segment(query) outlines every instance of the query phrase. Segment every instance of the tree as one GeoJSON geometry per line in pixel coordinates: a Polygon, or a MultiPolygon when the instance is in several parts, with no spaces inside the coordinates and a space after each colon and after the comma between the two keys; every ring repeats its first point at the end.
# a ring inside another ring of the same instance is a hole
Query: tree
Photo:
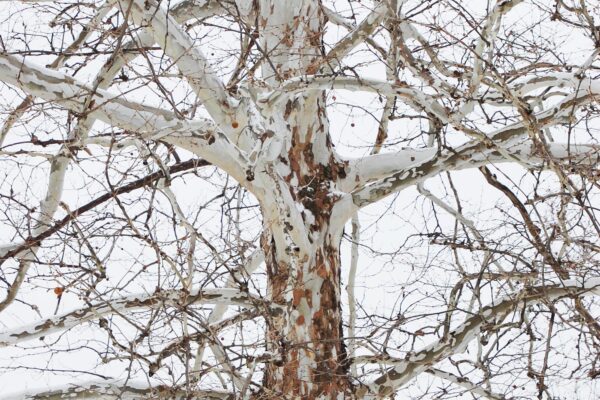
{"type": "MultiPolygon", "coordinates": [[[[2,3],[0,74],[3,113],[0,143],[2,217],[0,343],[7,351],[28,350],[1,363],[7,380],[21,370],[66,384],[30,395],[34,398],[156,398],[349,399],[402,398],[553,398],[597,377],[600,339],[597,296],[600,292],[598,198],[598,129],[600,5],[576,0],[421,1],[215,0],[111,0],[92,2],[35,1],[2,3]],[[93,375],[91,382],[72,381],[73,374],[93,375]]],[[[592,384],[578,388],[593,394],[592,384]]]]}

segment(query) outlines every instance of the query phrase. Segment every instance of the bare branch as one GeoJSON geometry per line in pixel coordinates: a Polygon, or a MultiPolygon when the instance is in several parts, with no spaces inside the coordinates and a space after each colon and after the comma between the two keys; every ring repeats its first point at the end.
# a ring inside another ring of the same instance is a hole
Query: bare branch
{"type": "Polygon", "coordinates": [[[184,290],[175,290],[161,291],[151,294],[137,294],[103,302],[71,311],[51,318],[33,323],[29,325],[0,333],[0,346],[7,346],[14,345],[22,341],[37,338],[58,332],[62,332],[78,325],[113,314],[124,314],[131,310],[140,309],[145,310],[166,307],[179,307],[183,308],[193,305],[208,304],[235,305],[245,307],[264,307],[278,310],[277,306],[273,308],[263,299],[235,289],[195,289],[190,291],[184,290]]]}
{"type": "MultiPolygon", "coordinates": [[[[392,193],[396,192],[422,181],[443,171],[453,171],[497,163],[510,162],[501,154],[480,144],[471,143],[450,151],[443,151],[439,154],[434,154],[434,150],[428,148],[422,151],[406,150],[396,155],[390,154],[384,154],[377,156],[371,156],[363,163],[356,161],[356,165],[374,175],[356,175],[355,182],[359,182],[358,187],[352,193],[356,206],[362,207],[373,202],[378,201],[392,193]],[[407,152],[415,160],[410,166],[402,167],[408,160],[404,157],[407,152]],[[401,166],[397,171],[394,164],[401,166]],[[372,183],[367,182],[377,179],[381,179],[372,183]],[[386,175],[393,170],[392,175],[386,175]],[[381,164],[376,163],[381,160],[381,164]]],[[[597,146],[591,145],[570,146],[566,144],[553,143],[549,148],[553,157],[559,160],[571,161],[575,165],[588,166],[595,165],[598,161],[596,157],[597,146]]],[[[532,145],[528,143],[509,146],[506,150],[525,157],[531,167],[541,167],[545,160],[535,153],[532,145]]]]}
{"type": "Polygon", "coordinates": [[[210,121],[194,121],[190,122],[176,118],[172,113],[161,109],[129,101],[100,89],[95,89],[64,74],[34,65],[14,56],[0,54],[0,80],[14,85],[34,95],[49,101],[54,101],[74,112],[87,114],[106,123],[123,129],[141,133],[145,137],[156,139],[160,138],[171,143],[184,146],[213,164],[222,168],[241,182],[246,181],[244,167],[247,163],[243,154],[229,142],[228,138],[214,127],[210,121]],[[88,110],[81,109],[83,100],[92,94],[92,108],[88,110]]]}
{"type": "Polygon", "coordinates": [[[178,388],[166,387],[162,385],[157,385],[153,387],[143,383],[123,382],[88,382],[75,385],[69,385],[64,387],[42,392],[29,392],[19,393],[6,397],[6,400],[30,399],[35,400],[87,399],[115,399],[134,398],[138,399],[145,398],[160,398],[167,397],[171,399],[184,400],[192,396],[199,398],[210,400],[233,400],[235,395],[225,392],[197,390],[187,390],[184,388],[178,388]]]}
{"type": "Polygon", "coordinates": [[[600,279],[591,279],[586,282],[580,283],[572,281],[566,281],[558,285],[533,287],[527,288],[513,296],[505,298],[494,304],[483,307],[477,314],[469,318],[450,333],[448,340],[434,343],[410,355],[408,359],[391,369],[368,385],[363,389],[365,398],[374,398],[391,395],[397,389],[404,385],[418,374],[428,369],[428,367],[452,355],[465,351],[470,342],[479,334],[483,325],[495,318],[515,312],[521,304],[532,304],[542,301],[555,301],[563,297],[595,295],[600,295],[600,279]]]}

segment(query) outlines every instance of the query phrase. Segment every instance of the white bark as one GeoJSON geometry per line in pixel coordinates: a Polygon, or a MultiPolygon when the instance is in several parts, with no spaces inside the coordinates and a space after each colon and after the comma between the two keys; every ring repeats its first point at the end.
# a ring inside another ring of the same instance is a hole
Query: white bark
{"type": "MultiPolygon", "coordinates": [[[[45,198],[41,202],[39,207],[40,211],[31,235],[36,236],[45,230],[55,214],[62,196],[66,171],[69,164],[69,156],[70,152],[66,146],[62,146],[57,154],[50,159],[50,170],[45,198]]],[[[0,303],[0,313],[12,304],[25,278],[31,264],[37,252],[37,246],[27,250],[20,261],[19,269],[16,276],[5,297],[0,303]]],[[[108,0],[99,7],[98,11],[70,46],[66,49],[65,53],[75,52],[90,35],[93,29],[98,25],[114,5],[115,0],[108,0]]],[[[29,93],[24,101],[19,105],[7,120],[0,131],[0,147],[8,132],[33,101],[33,96],[29,93]]],[[[50,64],[50,68],[60,68],[64,63],[67,57],[60,55],[50,64]]],[[[86,136],[87,130],[81,132],[78,128],[69,133],[69,139],[73,139],[78,136],[86,136]]],[[[4,257],[4,249],[0,247],[0,257],[4,257]]]]}
{"type": "Polygon", "coordinates": [[[555,301],[563,297],[600,295],[600,278],[595,278],[584,282],[566,281],[561,284],[527,288],[513,296],[502,299],[495,303],[484,307],[475,315],[466,319],[464,323],[452,330],[447,341],[435,342],[414,353],[360,390],[365,399],[374,399],[391,395],[394,391],[407,383],[416,376],[425,371],[431,366],[445,359],[454,354],[459,354],[466,350],[471,341],[476,338],[484,324],[491,321],[500,316],[505,316],[516,311],[521,304],[534,304],[540,301],[555,301]]]}
{"type": "MultiPolygon", "coordinates": [[[[340,65],[342,60],[353,49],[360,44],[376,30],[389,13],[390,7],[387,0],[377,3],[371,12],[351,31],[343,38],[329,51],[324,59],[316,66],[312,69],[311,73],[316,71],[318,66],[323,65],[322,69],[324,73],[334,72],[340,65]]],[[[402,4],[405,0],[401,0],[397,3],[402,4]]]]}
{"type": "Polygon", "coordinates": [[[172,389],[160,385],[150,386],[147,383],[125,382],[114,381],[116,382],[89,382],[57,388],[47,391],[41,391],[37,392],[27,391],[4,397],[4,400],[43,400],[80,399],[102,400],[119,399],[128,400],[151,399],[161,395],[176,400],[182,400],[189,399],[191,395],[198,399],[215,400],[234,400],[234,395],[226,392],[197,390],[191,393],[184,388],[178,389],[172,389]]]}
{"type": "MultiPolygon", "coordinates": [[[[358,267],[359,255],[360,231],[360,224],[358,215],[355,215],[352,219],[352,232],[351,255],[350,268],[348,276],[348,281],[346,289],[348,297],[349,316],[348,321],[348,358],[353,359],[356,351],[357,343],[355,336],[356,332],[355,328],[356,322],[356,302],[355,293],[356,275],[358,267]]],[[[356,366],[352,364],[351,371],[354,376],[357,376],[356,366]]]]}
{"type": "MultiPolygon", "coordinates": [[[[161,260],[169,263],[184,288],[109,300],[0,333],[0,346],[10,346],[32,338],[48,335],[112,314],[125,316],[130,309],[145,310],[201,304],[215,304],[205,324],[208,331],[215,329],[230,305],[249,307],[268,322],[267,348],[282,353],[269,358],[263,376],[284,395],[328,398],[350,396],[352,375],[346,369],[342,332],[339,245],[344,225],[359,209],[442,172],[478,167],[494,163],[516,162],[526,168],[551,168],[558,173],[559,162],[574,168],[595,167],[598,162],[598,145],[549,143],[541,150],[534,139],[539,131],[571,121],[577,108],[597,100],[600,84],[585,75],[583,68],[591,67],[597,50],[577,73],[526,73],[508,83],[490,67],[503,16],[521,0],[500,0],[486,18],[473,48],[465,47],[465,66],[442,58],[447,51],[430,45],[419,29],[430,29],[426,24],[410,21],[401,13],[405,0],[374,1],[372,10],[358,25],[311,0],[302,0],[289,5],[272,0],[250,1],[185,0],[171,9],[157,0],[118,0],[122,14],[141,29],[137,37],[121,48],[132,49],[158,44],[185,79],[211,119],[185,119],[177,113],[128,100],[124,95],[107,91],[114,75],[137,55],[134,51],[114,54],[91,85],[6,53],[0,54],[0,80],[28,93],[65,108],[78,118],[77,128],[70,133],[69,143],[77,147],[96,144],[117,152],[144,139],[164,142],[189,151],[215,165],[255,195],[261,208],[263,228],[262,248],[251,257],[248,265],[232,272],[224,289],[190,289],[197,273],[194,258],[198,234],[170,188],[159,185],[190,238],[186,256],[187,276],[181,273],[175,258],[164,253],[157,242],[150,245],[161,260]],[[344,160],[335,152],[329,133],[325,91],[331,89],[371,93],[387,98],[373,154],[359,159],[344,160]],[[247,76],[225,86],[205,55],[204,44],[191,38],[182,22],[225,14],[236,18],[250,61],[240,55],[236,71],[247,76]],[[396,99],[429,119],[428,148],[407,148],[391,154],[377,154],[384,144],[396,99]],[[386,80],[361,78],[352,68],[344,69],[347,56],[365,41],[386,66],[386,80]],[[477,105],[517,109],[523,120],[489,133],[467,120],[477,105]],[[248,277],[262,262],[266,262],[270,293],[285,307],[233,288],[248,277]],[[440,124],[472,139],[456,148],[432,148],[440,124]],[[130,135],[124,140],[87,136],[96,118],[130,135]],[[324,44],[325,17],[350,31],[327,51],[324,44]],[[377,43],[386,33],[373,37],[383,25],[389,30],[389,52],[377,43]],[[528,115],[522,111],[532,98],[542,111],[528,115]],[[422,46],[419,56],[411,54],[409,39],[422,46]],[[559,95],[563,100],[543,110],[547,99],[559,95]],[[400,81],[399,64],[411,83],[400,81]],[[263,81],[253,75],[260,68],[263,81]],[[356,76],[338,76],[351,70],[356,76]]],[[[532,302],[599,293],[600,280],[592,278],[582,286],[574,282],[529,289],[483,308],[450,333],[452,309],[447,312],[445,337],[400,361],[376,355],[369,359],[355,356],[356,313],[354,288],[358,259],[358,217],[353,220],[354,239],[347,291],[350,306],[348,356],[356,362],[378,362],[392,366],[381,377],[357,389],[360,398],[388,397],[423,371],[494,399],[503,397],[432,365],[464,350],[495,316],[506,316],[518,310],[524,300],[532,302]]],[[[51,161],[48,191],[31,234],[35,246],[27,248],[28,242],[0,246],[1,261],[9,254],[21,259],[22,263],[2,309],[13,301],[45,232],[57,233],[68,221],[54,231],[51,222],[61,197],[69,155],[66,144],[51,161]]],[[[35,398],[133,398],[157,396],[150,388],[112,382],[82,389],[66,388],[31,396],[35,398]]],[[[236,370],[230,350],[216,339],[208,343],[220,367],[219,378],[230,377],[232,384],[247,398],[256,364],[247,362],[251,375],[245,378],[236,370]]],[[[483,238],[468,219],[420,186],[419,190],[469,228],[481,243],[483,238]]],[[[168,357],[181,343],[206,332],[192,333],[184,315],[184,340],[170,342],[161,357],[168,357]]],[[[0,131],[0,143],[26,108],[17,108],[0,131]]],[[[202,374],[204,343],[200,344],[191,374],[202,374]]],[[[90,21],[89,28],[101,22],[113,3],[109,0],[90,21]]],[[[188,392],[184,394],[208,398],[230,398],[226,392],[188,392]]],[[[86,30],[66,51],[72,51],[87,38],[86,30]]],[[[168,395],[183,398],[183,389],[175,387],[168,395]]],[[[590,23],[582,1],[581,24],[590,23]]],[[[481,271],[477,278],[493,279],[494,273],[481,271]]],[[[63,53],[53,65],[58,67],[67,56],[63,53]]],[[[137,236],[144,236],[127,218],[137,236]]],[[[215,250],[212,258],[224,264],[215,250]]],[[[87,233],[75,226],[82,239],[87,233]]],[[[37,151],[27,155],[48,157],[37,151]]],[[[21,155],[1,150],[0,154],[21,155]]],[[[451,309],[458,303],[451,298],[451,309]]]]}
{"type": "Polygon", "coordinates": [[[139,133],[142,137],[156,139],[161,138],[168,142],[185,148],[221,168],[242,183],[246,183],[246,173],[245,168],[248,164],[246,157],[211,121],[199,120],[189,121],[178,119],[169,111],[126,100],[121,95],[115,95],[80,82],[62,73],[34,65],[16,56],[0,55],[0,80],[15,85],[28,93],[49,101],[53,101],[76,113],[85,113],[92,117],[122,129],[139,133]],[[93,106],[89,110],[81,110],[81,102],[91,94],[93,106]]]}
{"type": "MultiPolygon", "coordinates": [[[[492,59],[486,54],[484,54],[485,50],[489,50],[489,53],[492,54],[495,40],[501,25],[503,15],[510,11],[513,7],[522,2],[522,0],[498,0],[491,13],[488,15],[483,27],[481,35],[474,49],[475,54],[474,61],[473,70],[469,84],[468,95],[474,95],[478,90],[484,75],[483,71],[484,67],[484,63],[489,63],[492,59]]],[[[463,105],[458,117],[460,118],[467,115],[472,112],[476,104],[474,100],[469,100],[463,105]]]]}
{"type": "Polygon", "coordinates": [[[239,121],[240,126],[235,130],[232,126],[232,122],[246,115],[245,111],[237,114],[236,107],[238,102],[228,95],[224,86],[207,62],[205,57],[199,49],[191,40],[189,36],[180,27],[175,18],[169,15],[166,10],[153,0],[143,2],[138,0],[128,1],[120,1],[121,9],[124,13],[130,9],[133,20],[138,26],[146,27],[156,42],[175,62],[179,69],[217,125],[226,132],[232,135],[239,135],[243,127],[247,125],[247,121],[239,121]]]}
{"type": "Polygon", "coordinates": [[[177,307],[189,305],[207,304],[226,305],[235,305],[243,307],[256,307],[277,310],[277,307],[270,306],[266,301],[256,296],[234,289],[207,289],[203,290],[195,289],[191,291],[183,290],[174,290],[162,291],[151,294],[137,294],[102,302],[58,315],[21,327],[0,333],[0,347],[12,345],[28,340],[67,330],[81,324],[113,314],[126,314],[130,310],[140,310],[155,309],[163,307],[177,307]]]}
{"type": "MultiPolygon", "coordinates": [[[[416,162],[408,167],[396,170],[393,164],[394,155],[370,156],[362,165],[375,176],[360,176],[354,181],[361,183],[352,193],[355,206],[360,208],[378,201],[391,194],[423,181],[428,178],[445,171],[454,171],[482,166],[497,163],[512,162],[512,159],[507,160],[503,154],[487,148],[479,143],[470,142],[452,151],[443,151],[419,162],[415,156],[416,162]],[[388,168],[382,165],[377,165],[375,157],[380,157],[383,161],[387,161],[388,168]],[[375,160],[374,166],[370,164],[375,160]],[[370,184],[369,180],[374,180],[370,184]]],[[[596,152],[598,146],[590,145],[569,146],[565,144],[553,143],[547,147],[550,153],[555,159],[568,161],[572,160],[583,165],[594,165],[598,162],[596,152]]],[[[533,145],[527,142],[510,146],[504,149],[525,159],[531,167],[538,167],[545,160],[533,152],[533,145]]],[[[428,149],[420,153],[423,157],[435,151],[428,149]]],[[[407,161],[405,159],[400,160],[396,161],[401,165],[407,161]]]]}

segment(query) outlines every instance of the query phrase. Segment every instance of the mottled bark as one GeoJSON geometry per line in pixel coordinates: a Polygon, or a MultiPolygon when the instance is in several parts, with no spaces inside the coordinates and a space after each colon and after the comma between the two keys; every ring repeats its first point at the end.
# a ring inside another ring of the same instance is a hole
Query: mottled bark
{"type": "Polygon", "coordinates": [[[326,233],[326,239],[315,251],[313,257],[298,268],[293,268],[287,263],[278,259],[277,250],[267,236],[263,242],[264,249],[270,252],[266,265],[272,294],[275,301],[288,304],[287,320],[281,319],[270,321],[268,336],[272,352],[280,356],[280,363],[268,365],[265,377],[263,394],[268,398],[282,398],[325,399],[350,398],[350,383],[348,377],[348,366],[345,347],[343,342],[342,321],[340,303],[340,264],[338,238],[326,233]]]}
{"type": "MultiPolygon", "coordinates": [[[[177,357],[185,369],[170,387],[102,382],[44,391],[34,398],[95,398],[140,397],[274,399],[387,399],[425,372],[479,395],[503,399],[488,368],[495,356],[481,358],[489,335],[517,327],[517,322],[502,324],[513,314],[526,320],[534,302],[551,308],[553,318],[558,300],[573,299],[576,312],[597,340],[600,328],[579,296],[600,294],[595,264],[589,273],[572,256],[598,249],[588,235],[577,244],[577,230],[588,230],[582,222],[572,227],[564,219],[574,214],[569,203],[578,200],[596,234],[600,230],[591,210],[570,173],[597,187],[598,146],[592,141],[575,139],[575,121],[596,118],[600,82],[586,71],[600,52],[597,48],[581,69],[542,63],[512,70],[510,57],[496,52],[520,34],[503,35],[502,17],[521,0],[499,0],[484,19],[468,21],[464,36],[452,33],[453,28],[424,24],[437,5],[420,12],[404,0],[362,2],[362,12],[328,10],[320,0],[277,1],[273,0],[185,0],[176,5],[160,0],[108,0],[104,7],[119,7],[124,25],[113,32],[102,32],[107,9],[101,7],[89,26],[111,37],[122,32],[93,85],[71,68],[52,70],[12,50],[0,52],[0,80],[31,96],[9,116],[0,133],[0,143],[36,98],[67,110],[79,123],[69,135],[56,156],[32,151],[29,156],[45,156],[51,161],[47,192],[29,232],[15,222],[21,240],[0,245],[0,265],[14,258],[20,265],[0,310],[19,300],[31,275],[28,266],[47,262],[48,254],[36,254],[49,238],[60,237],[65,243],[63,255],[69,256],[76,240],[84,241],[104,280],[111,277],[88,241],[108,237],[104,230],[76,226],[96,212],[100,220],[110,218],[125,239],[130,229],[157,253],[157,263],[169,263],[176,287],[159,271],[159,290],[131,296],[126,284],[101,293],[74,311],[57,313],[63,291],[75,293],[83,278],[54,288],[59,300],[55,314],[28,325],[0,332],[0,347],[8,347],[94,321],[106,332],[109,318],[146,310],[158,327],[162,316],[181,318],[182,332],[174,341],[149,324],[130,347],[119,344],[110,332],[114,350],[144,364],[154,383],[177,357]],[[423,278],[402,286],[397,295],[414,305],[418,296],[432,304],[449,291],[448,309],[410,317],[398,312],[398,323],[385,314],[385,323],[353,327],[356,319],[353,290],[359,242],[355,234],[349,280],[349,337],[360,336],[375,344],[387,329],[381,348],[344,341],[341,295],[340,243],[344,224],[361,209],[413,185],[437,207],[456,219],[452,242],[435,214],[437,225],[433,234],[426,225],[418,236],[452,250],[457,263],[434,294],[407,287],[426,284],[438,265],[425,262],[423,278]],[[446,198],[424,189],[425,180],[448,172],[509,162],[529,170],[550,169],[558,176],[562,191],[552,194],[527,198],[507,186],[502,189],[524,223],[523,232],[532,238],[533,257],[529,261],[526,247],[507,250],[504,238],[484,232],[489,221],[476,222],[461,206],[462,191],[446,176],[457,206],[446,204],[446,198]],[[263,230],[258,250],[254,239],[241,238],[242,191],[238,191],[237,217],[222,213],[237,231],[223,246],[213,245],[198,231],[202,218],[189,219],[177,198],[173,174],[208,165],[214,166],[254,196],[250,207],[261,206],[263,230]],[[345,160],[333,149],[326,106],[326,89],[377,95],[382,105],[378,134],[370,155],[345,160]],[[153,162],[129,168],[116,187],[106,172],[108,190],[70,211],[62,194],[67,168],[94,145],[109,148],[105,171],[121,171],[117,160],[127,147],[136,146],[140,157],[152,156],[153,162]],[[153,47],[162,49],[161,66],[152,82],[185,80],[190,90],[184,102],[156,107],[132,99],[126,69],[136,73],[135,82],[149,83],[131,61],[143,53],[153,68],[153,47]],[[227,84],[221,79],[229,74],[221,55],[212,54],[198,25],[240,32],[241,50],[227,84]],[[243,350],[240,354],[223,329],[260,316],[266,323],[265,349],[240,335],[243,350]],[[479,345],[478,365],[486,377],[483,383],[450,371],[449,358],[479,345]],[[156,219],[171,218],[176,255],[148,224],[158,196],[164,196],[172,209],[156,219]],[[153,192],[145,227],[138,227],[123,204],[125,195],[147,186],[153,192]],[[354,66],[351,56],[363,54],[362,42],[372,49],[386,71],[385,79],[374,79],[362,67],[376,62],[367,56],[354,66]],[[269,298],[256,293],[250,274],[265,262],[269,298]],[[536,204],[551,208],[551,197],[561,197],[556,223],[545,224],[536,204]],[[538,134],[569,123],[568,143],[547,141],[538,134]],[[347,34],[323,48],[326,21],[345,27],[347,34]],[[213,258],[206,269],[195,255],[197,238],[208,245],[213,258]],[[419,118],[430,127],[415,138],[411,123],[400,125],[401,120],[419,118]],[[95,119],[112,127],[114,135],[88,134],[95,119]],[[214,373],[228,392],[193,390],[215,384],[206,375],[214,373]],[[458,249],[485,255],[463,267],[458,249]],[[105,216],[101,208],[115,201],[123,215],[105,216]],[[221,269],[227,268],[228,278],[223,289],[213,288],[221,269]],[[413,340],[397,347],[396,357],[387,352],[401,335],[413,340]],[[180,161],[175,149],[184,149],[195,155],[192,161],[180,161]],[[477,241],[459,240],[460,223],[477,241]],[[169,153],[146,149],[148,143],[168,145],[169,153]],[[481,292],[489,285],[493,295],[486,307],[481,292]],[[226,18],[223,27],[205,19],[218,15],[226,18]],[[381,364],[378,377],[375,368],[357,369],[362,364],[381,364]],[[247,309],[227,317],[230,305],[247,309]],[[139,166],[143,177],[129,182],[139,166]],[[480,113],[493,112],[484,125],[480,113]],[[54,216],[61,204],[67,216],[54,216]],[[231,252],[229,259],[220,255],[221,247],[231,252]],[[195,115],[198,106],[211,118],[195,115]],[[214,305],[209,314],[197,305],[214,305]],[[499,301],[497,296],[505,291],[512,294],[499,301]]],[[[50,67],[54,69],[85,44],[86,30],[50,67]]],[[[549,350],[538,378],[539,386],[546,388],[549,350]]],[[[0,150],[0,155],[21,156],[29,150],[0,150]]],[[[32,135],[31,148],[50,144],[32,135]]],[[[12,189],[6,198],[22,207],[12,189]]],[[[34,211],[15,212],[25,220],[34,211]]],[[[547,334],[549,345],[556,328],[547,334]]]]}
{"type": "Polygon", "coordinates": [[[329,137],[327,120],[322,96],[300,95],[288,100],[283,118],[286,122],[283,129],[288,129],[291,141],[280,159],[280,171],[284,171],[285,190],[289,190],[300,212],[309,244],[308,255],[297,256],[294,249],[278,247],[271,231],[266,228],[262,244],[265,255],[270,290],[273,301],[287,306],[286,320],[270,320],[268,336],[270,350],[281,355],[280,363],[268,365],[266,373],[263,395],[268,398],[285,398],[322,399],[350,398],[350,385],[343,338],[340,299],[340,272],[341,266],[339,250],[341,227],[331,225],[332,213],[339,196],[335,191],[337,181],[345,175],[345,164],[335,159],[329,137]]]}
{"type": "MultiPolygon", "coordinates": [[[[335,195],[336,182],[345,176],[345,165],[336,159],[332,148],[323,91],[312,91],[290,95],[278,102],[269,127],[277,136],[288,138],[277,160],[276,170],[286,183],[284,190],[289,191],[301,215],[303,227],[287,226],[288,231],[301,228],[307,237],[310,249],[303,255],[298,255],[295,248],[281,248],[275,234],[267,226],[262,240],[272,300],[289,308],[285,318],[269,321],[268,332],[269,350],[279,356],[279,362],[269,364],[266,371],[262,396],[268,398],[334,399],[351,397],[346,356],[343,339],[340,299],[340,259],[339,250],[341,228],[330,224],[334,205],[339,198],[335,195]]],[[[260,1],[259,25],[262,45],[271,55],[263,70],[264,79],[272,84],[308,73],[314,73],[314,65],[324,53],[321,47],[324,19],[319,3],[315,1],[294,2],[294,7],[275,1],[260,1]]]]}

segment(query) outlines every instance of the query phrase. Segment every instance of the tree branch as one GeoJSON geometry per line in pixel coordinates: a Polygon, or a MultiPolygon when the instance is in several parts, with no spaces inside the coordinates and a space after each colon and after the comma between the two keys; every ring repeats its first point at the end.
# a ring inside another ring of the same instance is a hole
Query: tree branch
{"type": "MultiPolygon", "coordinates": [[[[321,69],[326,73],[332,73],[338,68],[343,58],[353,49],[373,33],[385,18],[389,10],[388,2],[384,0],[377,4],[373,10],[350,32],[343,38],[329,51],[325,57],[319,60],[309,68],[309,72],[313,73],[321,69]]],[[[399,1],[401,4],[404,0],[399,1]]]]}
{"type": "Polygon", "coordinates": [[[470,393],[481,396],[488,399],[493,400],[503,400],[507,398],[503,395],[494,393],[470,381],[468,378],[457,376],[451,373],[435,368],[430,368],[424,371],[438,378],[445,380],[454,384],[458,386],[464,387],[470,393]]]}
{"type": "MultiPolygon", "coordinates": [[[[0,265],[9,258],[18,256],[22,252],[33,246],[37,246],[43,241],[55,233],[82,214],[89,211],[121,194],[127,193],[151,184],[166,176],[164,171],[160,170],[122,186],[111,192],[98,197],[90,201],[84,205],[73,211],[37,235],[27,239],[25,243],[10,245],[0,246],[0,265]]],[[[204,160],[192,159],[174,165],[168,168],[169,175],[199,167],[211,165],[204,160]]]]}
{"type": "Polygon", "coordinates": [[[171,112],[158,108],[130,101],[101,89],[95,89],[62,73],[33,65],[22,58],[10,55],[0,55],[0,80],[18,87],[26,92],[46,100],[55,102],[75,113],[84,113],[113,126],[138,133],[149,139],[161,139],[172,144],[184,147],[222,169],[243,184],[247,181],[245,167],[248,163],[244,154],[221,132],[209,120],[200,120],[188,121],[179,119],[171,112]],[[92,94],[90,111],[81,109],[85,99],[92,94]]]}
{"type": "MultiPolygon", "coordinates": [[[[190,37],[181,27],[175,19],[154,0],[133,0],[131,7],[131,17],[136,24],[141,27],[146,27],[153,37],[155,41],[176,64],[217,125],[232,138],[239,135],[248,124],[245,112],[237,112],[238,101],[228,94],[222,82],[217,76],[203,54],[193,42],[190,37]]],[[[124,10],[129,7],[130,0],[118,0],[124,10]]]]}
{"type": "MultiPolygon", "coordinates": [[[[225,287],[230,288],[235,287],[237,283],[244,279],[247,279],[264,261],[264,252],[259,248],[251,255],[246,265],[244,265],[232,271],[231,272],[225,287]]],[[[207,324],[215,324],[222,319],[228,308],[228,305],[224,304],[219,304],[214,307],[207,320],[207,324]]],[[[198,370],[202,362],[205,348],[204,343],[200,343],[197,351],[193,369],[194,371],[198,370]]]]}
{"type": "Polygon", "coordinates": [[[520,304],[527,304],[538,303],[545,300],[550,301],[555,301],[563,297],[594,295],[600,295],[600,278],[593,278],[582,284],[575,281],[566,281],[559,285],[530,287],[510,297],[505,298],[497,303],[483,307],[477,314],[467,319],[458,327],[451,332],[447,340],[435,342],[411,355],[401,363],[392,368],[369,384],[359,389],[359,393],[366,399],[373,399],[391,395],[395,390],[403,386],[414,377],[449,356],[463,352],[469,344],[481,331],[484,325],[500,315],[507,315],[515,311],[520,304]]]}
{"type": "Polygon", "coordinates": [[[28,340],[67,330],[83,323],[94,320],[113,314],[123,314],[135,309],[156,309],[162,307],[186,307],[190,305],[207,304],[218,304],[235,305],[243,307],[265,307],[273,311],[279,309],[259,297],[234,289],[195,289],[190,291],[179,289],[157,291],[152,294],[138,294],[103,302],[68,312],[18,328],[0,333],[0,347],[12,345],[28,340]]]}
{"type": "MultiPolygon", "coordinates": [[[[453,150],[446,150],[439,152],[434,148],[412,149],[404,149],[400,152],[368,156],[361,159],[350,159],[350,171],[341,184],[344,191],[352,191],[357,206],[362,207],[395,192],[422,181],[443,171],[453,171],[479,167],[487,164],[513,162],[495,149],[489,149],[484,144],[473,141],[453,150]]],[[[598,161],[596,154],[599,149],[597,145],[570,145],[559,143],[550,143],[548,148],[554,158],[558,160],[570,161],[573,165],[588,166],[594,166],[598,161]]],[[[540,165],[546,160],[534,152],[534,145],[526,142],[503,148],[508,152],[524,158],[528,166],[535,167],[540,165]]]]}
{"type": "Polygon", "coordinates": [[[175,400],[183,400],[191,398],[214,400],[235,400],[235,395],[226,392],[197,390],[189,390],[163,386],[159,385],[151,387],[144,383],[104,382],[86,382],[88,383],[72,384],[59,388],[43,392],[26,392],[14,394],[5,398],[5,400],[16,400],[27,399],[38,400],[87,399],[95,399],[99,400],[133,398],[139,399],[144,398],[167,398],[175,400]]]}
{"type": "Polygon", "coordinates": [[[448,113],[440,103],[432,96],[424,92],[409,86],[407,83],[398,81],[392,82],[368,78],[360,78],[345,76],[335,77],[314,75],[290,79],[286,81],[278,88],[264,97],[260,102],[274,104],[282,99],[287,98],[291,93],[302,92],[309,90],[338,89],[342,90],[366,92],[374,93],[385,96],[396,96],[401,98],[409,105],[418,111],[425,111],[434,115],[444,122],[451,123],[448,113]]]}

